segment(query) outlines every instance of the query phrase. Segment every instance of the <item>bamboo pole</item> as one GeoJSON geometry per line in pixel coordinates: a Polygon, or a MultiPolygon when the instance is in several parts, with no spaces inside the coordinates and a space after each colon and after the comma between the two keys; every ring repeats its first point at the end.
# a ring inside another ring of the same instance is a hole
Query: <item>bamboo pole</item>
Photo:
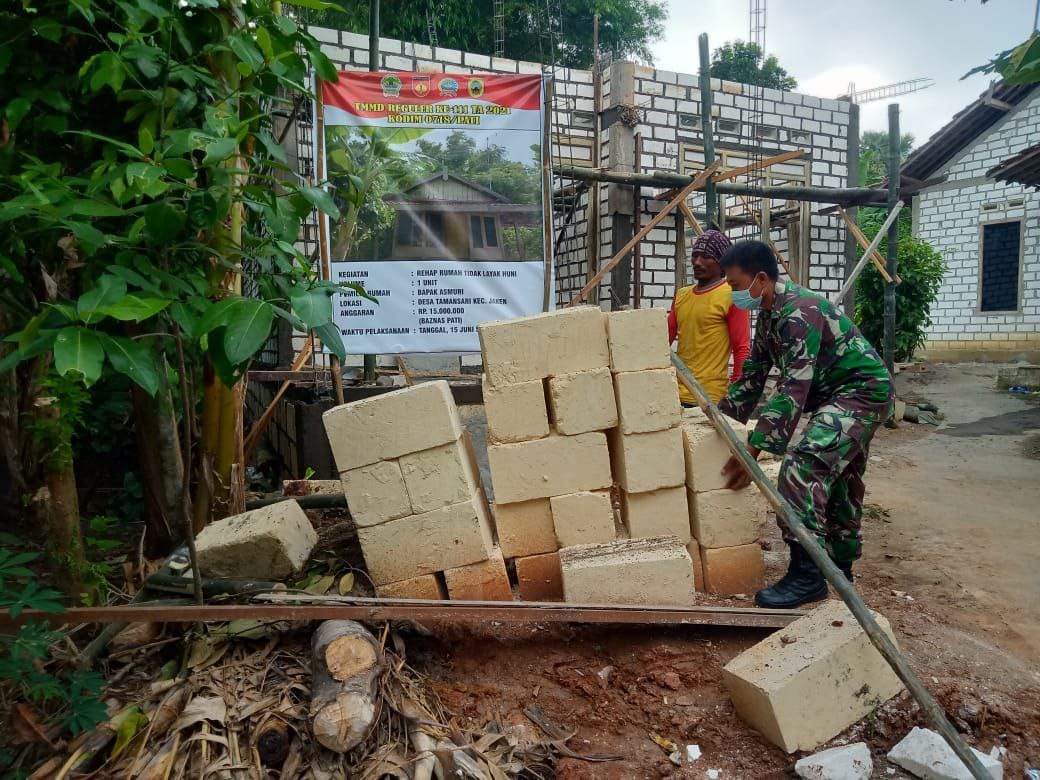
{"type": "MultiPolygon", "coordinates": [[[[885,191],[866,187],[846,188],[834,188],[810,186],[790,186],[772,185],[764,187],[730,183],[714,184],[717,192],[723,194],[757,196],[780,200],[788,200],[847,205],[883,205],[886,201],[885,191]]],[[[558,175],[580,180],[666,188],[682,187],[693,180],[694,176],[668,171],[655,171],[651,173],[633,173],[581,166],[561,165],[557,168],[558,175]]]]}
{"type": "Polygon", "coordinates": [[[704,229],[693,213],[685,199],[680,202],[679,206],[680,210],[686,219],[690,222],[698,236],[704,234],[704,229]]]}
{"type": "MultiPolygon", "coordinates": [[[[862,249],[866,249],[870,244],[866,237],[860,229],[851,215],[842,207],[837,206],[838,212],[842,217],[846,225],[847,229],[862,249]]],[[[888,282],[892,280],[888,273],[884,259],[876,249],[871,253],[870,259],[884,280],[888,282]]],[[[898,276],[894,279],[898,285],[902,280],[898,276]]]]}
{"type": "MultiPolygon", "coordinates": [[[[706,167],[715,163],[715,158],[711,111],[713,98],[711,86],[709,48],[707,33],[702,33],[698,38],[699,50],[699,83],[701,99],[700,109],[701,113],[701,132],[703,140],[703,148],[704,162],[706,167]]],[[[705,191],[705,221],[709,229],[713,226],[717,194],[716,186],[713,180],[709,179],[705,191]]]]}
{"type": "MultiPolygon", "coordinates": [[[[291,385],[291,381],[284,381],[281,385],[270,403],[257,421],[252,427],[245,441],[244,448],[244,454],[247,461],[251,458],[255,451],[263,434],[276,411],[278,404],[291,385]]],[[[296,358],[291,368],[292,371],[300,370],[312,353],[314,344],[314,337],[312,333],[307,343],[296,358]]]]}
{"type": "Polygon", "coordinates": [[[759,160],[748,165],[732,169],[718,173],[713,178],[714,183],[720,183],[746,174],[764,169],[787,161],[805,156],[808,152],[803,149],[799,149],[786,152],[759,160]]]}
{"type": "MultiPolygon", "coordinates": [[[[894,220],[888,228],[887,263],[888,278],[884,288],[884,360],[890,372],[894,372],[897,310],[896,285],[894,278],[897,274],[898,256],[898,225],[894,220]]],[[[888,106],[888,117],[889,121],[888,136],[889,144],[887,201],[889,210],[894,210],[898,199],[898,190],[900,179],[900,150],[899,105],[894,103],[888,106]]]]}
{"type": "Polygon", "coordinates": [[[624,247],[611,258],[597,273],[575,296],[567,306],[574,306],[583,300],[591,289],[613,268],[617,265],[632,248],[638,242],[658,224],[692,192],[704,186],[712,174],[720,166],[717,161],[695,177],[644,227],[626,243],[624,247]]]}
{"type": "Polygon", "coordinates": [[[885,221],[870,244],[866,246],[863,256],[859,260],[838,294],[832,301],[836,304],[840,304],[853,288],[856,281],[869,260],[875,260],[875,265],[877,265],[875,257],[877,247],[885,236],[888,229],[895,220],[904,205],[900,200],[888,215],[885,221]]]}
{"type": "Polygon", "coordinates": [[[722,436],[733,456],[738,459],[782,521],[839,595],[860,624],[870,640],[908,689],[936,729],[978,780],[991,780],[990,776],[946,718],[944,712],[908,664],[896,645],[882,629],[852,585],[797,517],[790,505],[779,493],[729,425],[720,411],[681,359],[673,353],[671,360],[676,369],[679,381],[692,393],[718,433],[722,436]]]}

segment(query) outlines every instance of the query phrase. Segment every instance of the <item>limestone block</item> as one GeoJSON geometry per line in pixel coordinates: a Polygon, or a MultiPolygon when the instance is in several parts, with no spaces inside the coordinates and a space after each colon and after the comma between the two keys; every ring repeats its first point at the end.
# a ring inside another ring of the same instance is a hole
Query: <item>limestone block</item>
{"type": "MultiPolygon", "coordinates": [[[[887,755],[888,760],[902,767],[917,777],[927,780],[972,780],[973,776],[965,764],[957,756],[939,733],[915,726],[887,755]]],[[[972,748],[972,752],[994,780],[1003,780],[1003,766],[998,759],[972,748]]]]}
{"type": "Polygon", "coordinates": [[[674,536],[685,543],[691,540],[691,531],[686,487],[677,486],[641,493],[629,493],[621,490],[622,520],[632,539],[660,536],[674,536]]]}
{"type": "Polygon", "coordinates": [[[681,428],[673,428],[667,430],[636,434],[622,434],[617,430],[609,432],[611,461],[617,483],[625,492],[638,493],[683,485],[685,478],[681,428]]]}
{"type": "Polygon", "coordinates": [[[358,527],[358,536],[370,577],[377,586],[486,560],[493,550],[490,522],[483,501],[472,500],[369,527],[358,527]]]}
{"type": "Polygon", "coordinates": [[[563,588],[561,574],[560,556],[556,551],[537,555],[518,558],[514,561],[519,585],[520,596],[523,601],[563,601],[563,588]]]}
{"type": "Polygon", "coordinates": [[[686,546],[692,562],[695,585],[697,590],[701,592],[705,591],[703,564],[698,543],[695,539],[691,539],[686,546]]]}
{"type": "Polygon", "coordinates": [[[614,374],[614,386],[617,402],[619,424],[622,434],[643,433],[668,429],[679,425],[681,420],[681,407],[676,387],[675,370],[670,367],[665,369],[614,374]]]}
{"type": "Polygon", "coordinates": [[[472,498],[483,497],[478,467],[469,454],[466,440],[469,432],[465,432],[461,440],[424,451],[402,456],[399,462],[413,514],[421,514],[447,505],[461,503],[472,498]]]}
{"type": "Polygon", "coordinates": [[[655,537],[650,539],[619,540],[606,544],[576,546],[562,549],[560,555],[565,601],[572,603],[624,604],[660,605],[665,604],[689,605],[694,602],[695,587],[692,564],[685,546],[676,537],[655,537]]]}
{"type": "Polygon", "coordinates": [[[304,512],[295,500],[286,500],[251,511],[219,520],[205,527],[196,538],[197,560],[203,576],[216,578],[228,577],[278,581],[302,570],[318,540],[317,535],[304,512]]]}
{"type": "Polygon", "coordinates": [[[549,380],[549,393],[553,424],[557,432],[567,435],[606,430],[618,425],[618,416],[610,370],[605,367],[587,371],[558,375],[549,380]]]}
{"type": "Polygon", "coordinates": [[[560,547],[568,547],[573,545],[608,542],[615,538],[614,512],[609,491],[584,491],[550,498],[550,502],[556,536],[560,547]]]}
{"type": "Polygon", "coordinates": [[[648,308],[610,312],[607,316],[607,330],[610,359],[610,367],[613,372],[631,372],[665,368],[670,366],[670,347],[668,341],[667,311],[659,308],[648,308]]]}
{"type": "Polygon", "coordinates": [[[509,385],[491,386],[485,379],[483,386],[483,398],[487,422],[488,441],[503,443],[524,441],[547,436],[550,432],[543,381],[538,380],[509,385]]]}
{"type": "Polygon", "coordinates": [[[484,322],[477,327],[487,379],[494,386],[537,380],[560,374],[609,366],[605,321],[605,315],[598,307],[580,306],[516,319],[484,322]]]}
{"type": "Polygon", "coordinates": [[[427,574],[401,581],[383,584],[376,587],[376,592],[379,598],[410,599],[445,600],[448,596],[444,586],[435,574],[427,574]]]}
{"type": "Polygon", "coordinates": [[[701,547],[701,552],[705,590],[716,595],[752,594],[763,586],[764,573],[764,562],[761,547],[756,543],[712,549],[701,547]]]}
{"type": "MultiPolygon", "coordinates": [[[[686,484],[692,490],[699,492],[721,489],[725,487],[725,480],[721,472],[731,453],[724,439],[710,423],[702,423],[695,421],[684,421],[682,425],[686,470],[686,484]]],[[[738,435],[746,442],[747,427],[735,420],[727,420],[738,435]]]]}
{"type": "Polygon", "coordinates": [[[802,780],[870,780],[873,770],[873,762],[870,750],[865,742],[835,747],[803,758],[796,762],[795,771],[802,780]]]}
{"type": "Polygon", "coordinates": [[[450,598],[454,600],[483,601],[511,601],[513,597],[512,591],[501,550],[495,549],[487,560],[444,571],[444,578],[450,598]]]}
{"type": "Polygon", "coordinates": [[[586,433],[573,436],[552,435],[546,438],[526,442],[488,445],[488,455],[496,502],[513,503],[583,491],[607,488],[612,482],[606,438],[603,433],[586,433]]]}
{"type": "Polygon", "coordinates": [[[449,386],[445,380],[420,384],[335,407],[323,413],[323,420],[336,465],[340,473],[379,461],[395,459],[405,454],[425,450],[455,441],[461,436],[462,428],[449,386]]]}
{"type": "Polygon", "coordinates": [[[705,424],[710,425],[709,417],[697,406],[691,407],[681,407],[681,420],[683,425],[690,423],[705,424]]]}
{"type": "Polygon", "coordinates": [[[757,486],[751,485],[740,491],[724,489],[695,493],[690,491],[690,517],[692,532],[702,548],[714,548],[731,547],[753,543],[759,538],[761,522],[766,519],[767,505],[757,486]]]}
{"type": "Polygon", "coordinates": [[[346,496],[351,515],[357,527],[370,526],[409,515],[413,513],[399,462],[391,460],[378,462],[345,472],[341,475],[342,491],[346,496]]]}
{"type": "MultiPolygon", "coordinates": [[[[843,603],[833,599],[734,658],[724,669],[724,679],[738,714],[765,737],[789,753],[799,750],[810,750],[835,736],[903,689],[902,684],[843,603]]],[[[887,619],[875,613],[874,617],[885,632],[895,641],[887,619]]]]}
{"type": "Polygon", "coordinates": [[[529,556],[541,553],[555,552],[558,547],[549,497],[527,501],[510,504],[494,504],[493,511],[499,542],[503,555],[508,558],[529,556]]]}

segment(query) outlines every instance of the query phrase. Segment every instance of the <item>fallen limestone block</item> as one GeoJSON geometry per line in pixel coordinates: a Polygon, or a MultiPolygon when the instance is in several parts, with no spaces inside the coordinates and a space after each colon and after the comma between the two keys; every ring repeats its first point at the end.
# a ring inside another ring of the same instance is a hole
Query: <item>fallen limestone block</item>
{"type": "Polygon", "coordinates": [[[565,547],[582,544],[611,542],[616,537],[613,507],[609,491],[585,491],[581,492],[552,497],[550,501],[555,531],[559,547],[565,547]]]}
{"type": "Polygon", "coordinates": [[[866,743],[860,742],[849,745],[832,748],[801,759],[795,763],[795,771],[802,780],[869,780],[873,769],[873,763],[871,753],[866,743]]]}
{"type": "Polygon", "coordinates": [[[601,368],[586,371],[557,375],[549,380],[549,391],[554,427],[559,434],[574,435],[588,432],[605,430],[615,427],[619,421],[610,369],[601,368]]]}
{"type": "Polygon", "coordinates": [[[500,443],[523,441],[548,436],[550,431],[543,382],[539,380],[495,387],[484,381],[483,388],[483,398],[487,424],[487,434],[490,441],[500,443]]]}
{"type": "Polygon", "coordinates": [[[358,468],[345,471],[342,475],[342,491],[345,493],[352,518],[357,526],[371,526],[412,514],[413,512],[400,466],[397,461],[381,461],[358,468]]]}
{"type": "Polygon", "coordinates": [[[612,480],[606,437],[603,433],[586,433],[573,436],[552,435],[544,439],[508,444],[492,444],[487,447],[495,500],[502,503],[513,503],[583,491],[609,488],[612,480]]]}
{"type": "Polygon", "coordinates": [[[610,368],[615,373],[640,371],[666,368],[670,366],[670,347],[668,341],[667,313],[664,309],[649,308],[616,311],[608,313],[606,322],[610,357],[610,368]]]}
{"type": "MultiPolygon", "coordinates": [[[[931,730],[915,727],[888,753],[888,760],[902,767],[912,774],[925,780],[972,780],[973,776],[966,766],[956,755],[941,735],[931,730]]],[[[990,774],[993,780],[1003,780],[1003,766],[999,760],[972,748],[972,752],[990,774]]]]}
{"type": "Polygon", "coordinates": [[[419,514],[437,509],[444,506],[460,503],[483,495],[478,465],[470,455],[468,432],[464,432],[460,440],[428,450],[401,456],[399,463],[411,508],[411,513],[419,514]]]}
{"type": "Polygon", "coordinates": [[[449,385],[442,380],[421,384],[335,407],[325,412],[322,417],[336,465],[340,473],[383,460],[391,460],[410,453],[426,450],[459,440],[463,430],[449,385]]]}
{"type": "Polygon", "coordinates": [[[494,521],[503,555],[508,558],[516,558],[552,552],[558,549],[553,517],[549,498],[540,498],[532,500],[508,504],[496,503],[493,508],[494,521]]]}
{"type": "Polygon", "coordinates": [[[690,605],[695,601],[695,587],[692,562],[684,544],[676,537],[655,537],[650,539],[618,540],[610,543],[582,545],[561,549],[560,555],[565,601],[572,603],[659,605],[663,604],[690,605]]]}
{"type": "MultiPolygon", "coordinates": [[[[834,599],[815,609],[736,657],[724,667],[724,680],[738,715],[769,740],[789,753],[799,750],[811,750],[835,736],[903,689],[902,684],[843,602],[834,599]]],[[[895,643],[890,625],[884,617],[875,613],[874,618],[895,643]]]]}
{"type": "Polygon", "coordinates": [[[477,326],[487,381],[494,386],[544,379],[555,375],[609,367],[605,315],[598,307],[582,306],[515,319],[485,322],[477,326]]]}
{"type": "Polygon", "coordinates": [[[318,541],[318,537],[306,515],[295,500],[286,500],[212,523],[202,530],[195,541],[200,573],[206,577],[248,578],[262,580],[283,580],[292,574],[300,572],[318,541]]]}

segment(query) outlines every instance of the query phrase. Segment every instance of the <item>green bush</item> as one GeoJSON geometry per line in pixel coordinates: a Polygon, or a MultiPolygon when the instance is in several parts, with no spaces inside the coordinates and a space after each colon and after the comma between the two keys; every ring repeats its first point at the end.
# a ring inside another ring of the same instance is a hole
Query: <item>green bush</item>
{"type": "MultiPolygon", "coordinates": [[[[931,323],[930,309],[936,298],[946,270],[941,254],[926,242],[912,235],[911,222],[908,215],[898,220],[899,234],[898,273],[903,281],[896,288],[895,360],[901,362],[911,361],[914,353],[926,341],[926,331],[931,323]]],[[[857,282],[855,302],[855,321],[866,338],[882,353],[884,345],[884,280],[873,264],[868,264],[857,282]]],[[[884,211],[877,209],[861,209],[859,222],[864,233],[872,240],[884,220],[884,211]]],[[[878,246],[883,257],[887,250],[887,237],[878,246]]]]}

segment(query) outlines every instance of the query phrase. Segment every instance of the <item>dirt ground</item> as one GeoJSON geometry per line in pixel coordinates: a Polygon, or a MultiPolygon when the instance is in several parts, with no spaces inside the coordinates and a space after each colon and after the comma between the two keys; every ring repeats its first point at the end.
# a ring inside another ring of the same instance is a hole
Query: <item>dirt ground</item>
{"type": "MultiPolygon", "coordinates": [[[[864,559],[858,564],[856,585],[869,605],[889,618],[912,665],[971,744],[987,754],[994,746],[1007,748],[1004,777],[1022,777],[1023,768],[1040,766],[1040,545],[1040,464],[1036,459],[1040,406],[995,390],[996,365],[935,366],[900,375],[900,397],[933,401],[946,417],[939,429],[905,423],[897,430],[882,429],[875,439],[869,471],[864,559]]],[[[493,721],[539,732],[522,711],[533,704],[558,725],[577,734],[569,745],[578,752],[616,754],[622,759],[598,764],[564,758],[556,768],[560,778],[708,777],[708,769],[720,770],[722,778],[788,777],[795,759],[766,742],[737,718],[721,684],[721,666],[763,635],[737,630],[525,627],[488,626],[478,631],[458,631],[410,643],[412,663],[429,675],[444,704],[477,725],[493,721]],[[703,757],[677,768],[648,736],[651,731],[680,745],[699,744],[703,757]]],[[[914,725],[927,725],[905,693],[829,744],[867,740],[875,754],[875,777],[895,777],[883,754],[914,725]]],[[[763,529],[769,578],[779,576],[787,562],[777,529],[763,529]]],[[[737,599],[712,601],[704,596],[704,603],[747,603],[737,599]]]]}

